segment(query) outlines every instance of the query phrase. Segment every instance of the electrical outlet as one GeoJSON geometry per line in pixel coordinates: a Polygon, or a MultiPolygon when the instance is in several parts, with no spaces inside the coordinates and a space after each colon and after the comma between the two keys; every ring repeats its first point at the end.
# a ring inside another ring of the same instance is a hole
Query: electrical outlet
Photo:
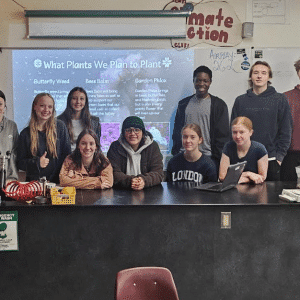
{"type": "Polygon", "coordinates": [[[221,229],[231,229],[231,212],[221,212],[221,229]]]}

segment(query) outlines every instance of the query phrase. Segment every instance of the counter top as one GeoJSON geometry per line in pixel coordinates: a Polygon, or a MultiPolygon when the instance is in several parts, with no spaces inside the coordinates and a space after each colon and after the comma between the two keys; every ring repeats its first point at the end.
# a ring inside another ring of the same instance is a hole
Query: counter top
{"type": "MultiPolygon", "coordinates": [[[[240,184],[230,190],[221,193],[215,192],[202,191],[195,189],[193,183],[185,182],[163,182],[162,184],[139,191],[114,189],[100,190],[76,190],[76,206],[93,205],[103,205],[107,206],[116,205],[258,205],[256,204],[265,205],[284,204],[291,203],[280,199],[279,196],[283,189],[289,189],[296,188],[296,182],[265,182],[259,185],[247,184],[240,184]]],[[[28,204],[6,199],[1,206],[42,206],[38,204],[28,204]]],[[[48,207],[51,204],[41,204],[48,207]]]]}

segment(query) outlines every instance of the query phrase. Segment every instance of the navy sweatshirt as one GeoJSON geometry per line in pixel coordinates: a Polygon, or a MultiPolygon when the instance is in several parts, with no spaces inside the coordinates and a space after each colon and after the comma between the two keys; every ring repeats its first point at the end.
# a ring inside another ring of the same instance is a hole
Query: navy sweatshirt
{"type": "Polygon", "coordinates": [[[292,128],[292,118],[290,108],[286,98],[283,94],[277,93],[274,87],[270,86],[265,91],[257,96],[250,88],[245,95],[244,94],[236,98],[232,111],[231,120],[232,121],[239,116],[244,116],[249,118],[253,123],[253,128],[254,132],[252,136],[252,140],[262,143],[266,147],[269,157],[276,157],[277,160],[282,161],[288,150],[291,142],[292,128]]]}

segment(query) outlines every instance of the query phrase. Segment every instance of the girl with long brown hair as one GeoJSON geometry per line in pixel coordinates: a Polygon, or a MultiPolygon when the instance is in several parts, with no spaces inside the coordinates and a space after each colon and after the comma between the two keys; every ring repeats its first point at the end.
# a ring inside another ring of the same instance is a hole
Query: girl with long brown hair
{"type": "Polygon", "coordinates": [[[81,87],[74,87],[69,93],[67,99],[67,104],[66,108],[62,114],[57,117],[65,123],[69,134],[71,145],[72,152],[76,147],[76,141],[81,131],[85,129],[92,129],[96,134],[99,140],[101,136],[101,127],[99,117],[94,116],[90,114],[89,107],[89,103],[88,96],[85,90],[81,87]]]}
{"type": "Polygon", "coordinates": [[[64,161],[60,174],[60,182],[61,186],[74,186],[79,189],[104,189],[112,187],[113,183],[113,170],[109,161],[101,151],[99,139],[93,130],[89,129],[84,129],[80,134],[76,142],[76,148],[64,161]]]}

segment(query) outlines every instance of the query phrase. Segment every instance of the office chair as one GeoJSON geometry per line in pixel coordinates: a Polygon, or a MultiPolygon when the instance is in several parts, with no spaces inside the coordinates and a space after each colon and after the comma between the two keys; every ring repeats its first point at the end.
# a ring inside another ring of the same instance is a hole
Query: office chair
{"type": "Polygon", "coordinates": [[[179,300],[176,287],[171,272],[167,268],[157,267],[138,267],[136,268],[126,269],[118,272],[116,277],[115,296],[115,300],[179,300]]]}

